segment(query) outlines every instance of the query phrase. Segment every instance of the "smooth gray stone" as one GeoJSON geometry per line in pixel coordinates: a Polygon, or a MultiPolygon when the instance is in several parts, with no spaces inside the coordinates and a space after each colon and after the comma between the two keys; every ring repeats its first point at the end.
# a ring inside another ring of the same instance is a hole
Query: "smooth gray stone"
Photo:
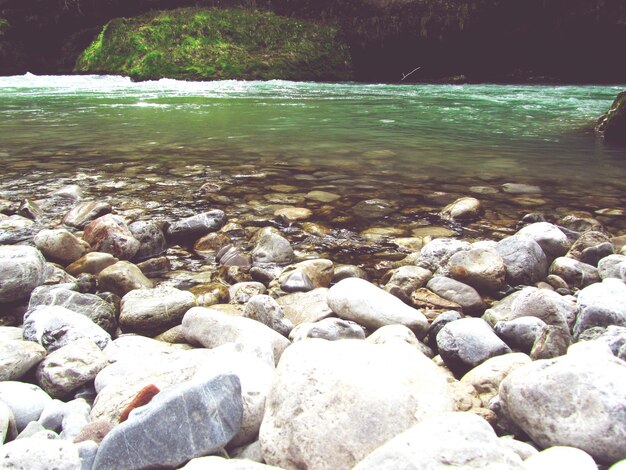
{"type": "Polygon", "coordinates": [[[212,453],[223,447],[236,435],[240,428],[243,414],[240,379],[234,375],[219,375],[206,381],[185,383],[165,390],[156,395],[149,404],[134,411],[127,421],[115,427],[102,441],[93,466],[93,470],[137,470],[160,466],[178,467],[188,460],[212,453]]]}
{"type": "Polygon", "coordinates": [[[601,259],[598,264],[598,272],[601,279],[610,278],[616,278],[626,282],[626,255],[617,254],[613,254],[601,259]]]}
{"type": "Polygon", "coordinates": [[[51,430],[56,432],[60,432],[62,428],[63,419],[65,411],[66,403],[57,399],[53,399],[52,401],[48,402],[42,411],[38,421],[45,429],[51,430]]]}
{"type": "Polygon", "coordinates": [[[62,422],[62,430],[60,437],[69,441],[73,441],[75,437],[79,435],[80,431],[90,422],[90,416],[91,407],[87,401],[81,398],[69,401],[64,408],[64,414],[62,422]]]}
{"type": "Polygon", "coordinates": [[[471,245],[465,241],[449,238],[437,238],[424,245],[419,254],[417,265],[429,270],[434,273],[445,266],[450,258],[457,252],[462,251],[469,250],[471,245]]]}
{"type": "Polygon", "coordinates": [[[282,282],[280,288],[285,292],[291,293],[294,292],[307,292],[312,290],[314,286],[311,280],[308,275],[304,272],[300,270],[294,270],[289,276],[289,277],[282,282]]]}
{"type": "Polygon", "coordinates": [[[31,241],[35,234],[41,230],[41,226],[31,220],[19,215],[14,215],[0,220],[0,245],[13,245],[22,242],[27,242],[31,241]]]}
{"type": "Polygon", "coordinates": [[[555,225],[547,222],[537,222],[526,226],[517,232],[517,235],[525,236],[532,239],[540,245],[548,259],[553,259],[562,256],[568,251],[572,244],[568,239],[565,233],[555,225]]]}
{"type": "Polygon", "coordinates": [[[18,380],[31,369],[41,362],[46,355],[45,349],[38,344],[30,341],[16,340],[0,340],[0,381],[13,380],[18,380]]]}
{"type": "Polygon", "coordinates": [[[531,316],[525,316],[507,321],[500,321],[495,324],[494,330],[498,336],[502,339],[512,348],[517,349],[528,354],[531,350],[537,338],[546,324],[544,321],[539,318],[531,316]]]}
{"type": "Polygon", "coordinates": [[[211,232],[219,230],[223,226],[226,221],[226,216],[224,212],[220,210],[213,210],[208,212],[203,213],[180,220],[171,224],[167,229],[166,236],[169,241],[176,242],[192,242],[201,237],[211,232]]]}
{"type": "Polygon", "coordinates": [[[485,310],[485,305],[477,291],[472,287],[459,281],[447,277],[439,276],[434,276],[427,284],[427,288],[436,294],[448,300],[460,305],[465,313],[472,314],[480,314],[485,310]]]}
{"type": "Polygon", "coordinates": [[[437,335],[437,345],[439,352],[447,367],[456,374],[462,375],[490,358],[511,352],[510,348],[498,337],[484,320],[476,318],[464,318],[448,323],[437,335]]]}
{"type": "Polygon", "coordinates": [[[99,447],[97,443],[89,440],[74,444],[77,449],[81,463],[80,470],[92,470],[96,455],[99,447]]]}
{"type": "Polygon", "coordinates": [[[254,265],[265,266],[269,264],[274,264],[285,265],[291,263],[294,256],[293,249],[289,241],[277,232],[269,230],[264,230],[261,233],[251,254],[254,265]]]}
{"type": "Polygon", "coordinates": [[[130,224],[128,227],[134,238],[140,242],[140,246],[134,258],[137,262],[161,255],[167,250],[167,242],[163,232],[155,223],[148,221],[138,221],[130,224]]]}
{"type": "Polygon", "coordinates": [[[38,420],[41,414],[44,409],[52,399],[49,395],[38,386],[26,383],[14,381],[0,382],[0,400],[7,404],[13,413],[18,432],[21,432],[29,422],[38,420]]]}
{"type": "Polygon", "coordinates": [[[578,296],[577,305],[577,318],[574,327],[574,334],[577,338],[581,333],[590,328],[598,326],[607,326],[611,325],[626,326],[626,285],[623,281],[613,278],[609,278],[600,283],[596,283],[581,290],[578,296]]]}
{"type": "Polygon", "coordinates": [[[463,318],[463,316],[458,312],[454,310],[450,310],[444,312],[440,314],[434,319],[429,327],[428,334],[428,341],[427,343],[430,348],[437,349],[436,340],[437,335],[445,325],[453,321],[463,318]]]}
{"type": "Polygon", "coordinates": [[[566,282],[569,288],[582,288],[600,281],[600,277],[597,268],[589,264],[584,263],[575,259],[566,257],[558,257],[552,264],[549,269],[549,274],[558,276],[566,282]]]}
{"type": "Polygon", "coordinates": [[[80,338],[88,338],[94,341],[102,350],[110,341],[112,336],[85,316],[59,306],[39,306],[27,312],[24,318],[24,339],[37,342],[43,346],[49,352],[56,350],[80,338]]]}
{"type": "Polygon", "coordinates": [[[0,304],[11,302],[27,298],[35,288],[43,284],[46,278],[46,261],[40,251],[35,248],[27,246],[18,246],[0,245],[0,304]]]}
{"type": "Polygon", "coordinates": [[[319,338],[331,341],[343,339],[365,339],[365,331],[360,325],[352,321],[343,320],[338,318],[326,318],[314,323],[302,323],[293,329],[288,337],[293,341],[299,341],[308,338],[319,338]]]}
{"type": "Polygon", "coordinates": [[[548,264],[546,256],[540,245],[532,239],[524,236],[516,235],[499,241],[496,249],[504,261],[507,271],[506,278],[508,283],[513,286],[518,285],[531,285],[538,281],[545,279],[548,273],[548,264]]]}
{"type": "Polygon", "coordinates": [[[69,442],[59,439],[50,440],[33,437],[13,441],[0,447],[0,460],[3,469],[53,470],[81,470],[81,462],[77,446],[69,442]]]}
{"type": "Polygon", "coordinates": [[[116,308],[112,304],[93,294],[81,293],[74,290],[71,283],[66,285],[46,286],[41,286],[35,289],[31,295],[29,305],[29,311],[39,306],[52,305],[64,307],[76,313],[79,313],[87,317],[102,328],[109,333],[114,333],[117,327],[116,314],[116,308]]]}
{"type": "Polygon", "coordinates": [[[256,320],[262,323],[283,335],[288,337],[294,325],[289,320],[285,318],[281,307],[273,298],[268,295],[259,294],[252,296],[246,304],[244,309],[243,316],[249,318],[256,320]]]}
{"type": "Polygon", "coordinates": [[[109,203],[97,201],[86,201],[80,203],[75,206],[67,213],[63,219],[63,224],[73,227],[82,229],[90,222],[105,214],[111,212],[112,207],[109,203]]]}

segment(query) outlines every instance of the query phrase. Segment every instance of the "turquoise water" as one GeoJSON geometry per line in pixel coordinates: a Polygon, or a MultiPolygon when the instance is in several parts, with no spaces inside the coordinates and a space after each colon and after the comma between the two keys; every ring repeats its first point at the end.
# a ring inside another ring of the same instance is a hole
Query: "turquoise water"
{"type": "Polygon", "coordinates": [[[67,76],[41,77],[27,75],[0,78],[0,198],[32,197],[73,181],[85,186],[89,197],[109,198],[121,208],[137,206],[156,216],[215,207],[223,208],[236,220],[272,219],[274,210],[282,205],[304,206],[313,210],[312,221],[334,228],[359,231],[378,226],[394,226],[399,235],[407,235],[418,226],[444,223],[435,216],[443,205],[460,196],[479,196],[488,211],[484,221],[451,229],[490,236],[532,211],[561,215],[576,210],[597,215],[618,234],[625,230],[623,203],[626,192],[626,149],[606,145],[593,134],[593,126],[623,86],[449,85],[383,85],[271,82],[183,82],[171,80],[135,83],[126,78],[110,76],[67,76]],[[388,200],[394,211],[379,218],[363,219],[352,208],[360,201],[373,198],[388,200]],[[540,194],[512,195],[502,191],[503,183],[522,183],[540,186],[540,194]],[[329,191],[342,197],[326,204],[304,197],[311,190],[329,191]],[[221,189],[208,195],[198,191],[207,182],[221,189]]]}

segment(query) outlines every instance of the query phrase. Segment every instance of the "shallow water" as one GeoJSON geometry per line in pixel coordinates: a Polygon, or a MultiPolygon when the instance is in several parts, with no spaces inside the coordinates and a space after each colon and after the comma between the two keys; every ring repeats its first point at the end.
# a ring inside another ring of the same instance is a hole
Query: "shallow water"
{"type": "MultiPolygon", "coordinates": [[[[62,185],[75,182],[84,186],[88,196],[110,199],[118,211],[135,211],[141,217],[171,218],[215,207],[223,208],[235,221],[256,225],[275,220],[274,211],[286,205],[312,208],[311,220],[334,231],[334,241],[356,237],[362,253],[349,243],[344,259],[371,257],[387,250],[388,238],[411,236],[423,226],[438,225],[470,238],[504,236],[524,213],[541,212],[559,215],[574,211],[594,212],[616,235],[626,229],[622,211],[626,185],[626,149],[608,146],[594,136],[593,124],[625,86],[379,85],[272,82],[183,82],[170,80],[136,83],[122,77],[98,76],[24,77],[0,77],[0,199],[37,198],[62,185]],[[487,210],[485,218],[471,224],[455,224],[439,220],[437,214],[446,203],[466,194],[480,198],[487,210]],[[391,213],[369,218],[355,213],[354,206],[362,200],[380,198],[392,206],[391,213]],[[537,185],[542,189],[539,194],[513,195],[502,192],[501,184],[510,182],[537,185]],[[304,197],[311,190],[325,190],[341,197],[326,203],[304,197]],[[217,184],[218,192],[198,192],[206,182],[217,184]],[[378,228],[395,228],[381,237],[378,228]]],[[[324,253],[324,240],[312,242],[291,226],[282,228],[295,240],[324,253]]],[[[335,242],[331,251],[342,253],[335,242]]]]}

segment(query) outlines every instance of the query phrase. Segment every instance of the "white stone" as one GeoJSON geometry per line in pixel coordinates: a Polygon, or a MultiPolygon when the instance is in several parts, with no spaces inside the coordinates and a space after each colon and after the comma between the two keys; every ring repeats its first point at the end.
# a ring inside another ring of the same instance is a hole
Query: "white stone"
{"type": "Polygon", "coordinates": [[[428,323],[422,312],[405,304],[401,300],[367,281],[356,278],[347,278],[334,285],[328,292],[328,305],[338,316],[346,320],[350,320],[372,330],[388,325],[399,324],[405,325],[415,333],[418,338],[423,338],[426,334],[428,327],[428,323]]]}
{"type": "Polygon", "coordinates": [[[572,244],[567,237],[556,225],[546,222],[537,222],[524,227],[517,232],[517,235],[524,236],[532,239],[537,242],[549,259],[553,259],[563,255],[568,251],[572,244]]]}
{"type": "Polygon", "coordinates": [[[83,240],[77,237],[66,229],[54,229],[50,230],[46,229],[39,232],[34,238],[34,242],[38,249],[49,259],[60,262],[66,265],[75,261],[82,257],[90,248],[89,244],[83,240]]]}
{"type": "Polygon", "coordinates": [[[263,464],[246,459],[228,459],[217,456],[209,456],[192,459],[181,469],[188,470],[263,470],[278,469],[278,467],[271,466],[263,464]]]}
{"type": "Polygon", "coordinates": [[[8,470],[20,470],[24,469],[33,470],[81,470],[81,462],[77,446],[69,442],[62,440],[51,440],[32,437],[23,439],[15,440],[0,447],[0,461],[3,469],[8,470]]]}
{"type": "Polygon", "coordinates": [[[278,366],[275,379],[266,403],[266,410],[260,432],[260,439],[266,463],[285,468],[348,469],[384,442],[430,415],[452,410],[453,401],[445,376],[432,361],[412,347],[402,343],[376,345],[360,340],[327,341],[318,339],[308,339],[293,344],[285,352],[278,366]]]}
{"type": "Polygon", "coordinates": [[[21,432],[29,422],[38,420],[44,408],[53,399],[38,386],[26,383],[13,381],[0,382],[0,400],[4,402],[11,410],[14,416],[18,432],[21,432]]]}
{"type": "Polygon", "coordinates": [[[0,340],[0,381],[18,380],[32,368],[36,366],[46,355],[46,350],[39,344],[31,341],[15,340],[0,340]]]}
{"type": "Polygon", "coordinates": [[[528,458],[524,463],[524,467],[528,470],[551,470],[559,468],[570,470],[597,470],[598,467],[591,456],[582,450],[573,447],[561,446],[555,446],[544,450],[528,458]]]}

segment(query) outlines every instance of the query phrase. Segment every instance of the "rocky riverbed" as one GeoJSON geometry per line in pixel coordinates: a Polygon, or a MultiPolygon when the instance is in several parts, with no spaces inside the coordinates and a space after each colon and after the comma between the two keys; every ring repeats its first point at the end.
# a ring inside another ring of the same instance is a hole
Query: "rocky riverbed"
{"type": "Polygon", "coordinates": [[[424,179],[421,188],[404,184],[399,174],[396,187],[371,187],[366,168],[358,175],[341,168],[328,169],[312,165],[231,165],[228,172],[200,164],[178,167],[157,161],[146,168],[145,163],[110,163],[98,172],[78,168],[64,176],[51,168],[11,165],[0,198],[0,468],[46,469],[233,468],[385,469],[416,468],[623,469],[626,457],[626,235],[618,188],[604,187],[604,197],[585,200],[568,188],[483,177],[482,181],[446,183],[424,179]]]}

